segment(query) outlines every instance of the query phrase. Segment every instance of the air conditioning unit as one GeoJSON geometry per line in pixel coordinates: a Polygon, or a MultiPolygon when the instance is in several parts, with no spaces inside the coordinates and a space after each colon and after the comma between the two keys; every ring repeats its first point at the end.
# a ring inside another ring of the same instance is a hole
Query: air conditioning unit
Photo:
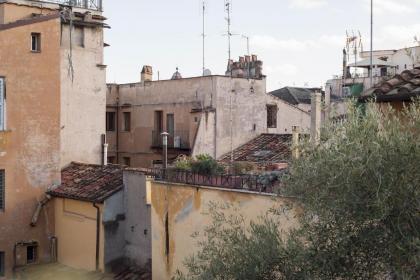
{"type": "Polygon", "coordinates": [[[174,139],[174,148],[181,148],[181,137],[179,136],[175,136],[174,139]]]}

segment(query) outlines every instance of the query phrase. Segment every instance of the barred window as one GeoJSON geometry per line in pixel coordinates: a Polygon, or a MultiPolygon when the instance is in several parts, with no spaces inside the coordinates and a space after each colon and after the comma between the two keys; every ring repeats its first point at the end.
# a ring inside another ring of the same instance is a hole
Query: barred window
{"type": "Polygon", "coordinates": [[[267,127],[270,128],[277,128],[277,112],[278,110],[277,105],[267,105],[267,127]]]}
{"type": "Polygon", "coordinates": [[[5,209],[5,172],[4,170],[0,170],[0,211],[5,209]]]}

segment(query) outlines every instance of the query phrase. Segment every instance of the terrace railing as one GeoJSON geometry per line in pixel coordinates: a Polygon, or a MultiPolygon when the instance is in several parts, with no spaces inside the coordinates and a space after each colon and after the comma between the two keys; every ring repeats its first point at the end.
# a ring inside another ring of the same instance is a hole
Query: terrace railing
{"type": "MultiPolygon", "coordinates": [[[[191,147],[189,141],[189,132],[187,131],[177,130],[168,135],[168,148],[171,149],[178,149],[187,150],[191,149],[191,147]]],[[[162,148],[163,146],[163,139],[160,131],[152,131],[152,147],[155,148],[162,148]]]]}
{"type": "Polygon", "coordinates": [[[102,0],[39,0],[39,2],[55,3],[58,4],[70,6],[87,9],[102,11],[102,0]]]}
{"type": "Polygon", "coordinates": [[[205,175],[189,171],[166,169],[168,170],[160,169],[147,169],[149,170],[144,170],[146,174],[155,178],[156,180],[161,181],[191,185],[230,189],[258,192],[267,193],[275,193],[276,188],[281,183],[277,180],[271,180],[265,175],[253,175],[249,174],[239,175],[205,175]]]}

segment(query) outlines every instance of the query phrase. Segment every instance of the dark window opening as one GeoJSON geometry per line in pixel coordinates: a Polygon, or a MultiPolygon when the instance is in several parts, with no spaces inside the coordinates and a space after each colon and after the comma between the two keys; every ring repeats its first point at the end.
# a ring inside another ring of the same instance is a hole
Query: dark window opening
{"type": "Polygon", "coordinates": [[[106,130],[109,131],[115,131],[115,112],[106,112],[106,130]]]}
{"type": "Polygon", "coordinates": [[[131,166],[131,161],[130,157],[123,157],[123,164],[127,166],[131,166]]]}
{"type": "Polygon", "coordinates": [[[5,172],[4,170],[0,170],[0,211],[5,209],[5,172]]]}
{"type": "Polygon", "coordinates": [[[160,135],[163,131],[163,112],[161,111],[155,111],[154,126],[154,130],[160,135]]]}
{"type": "Polygon", "coordinates": [[[277,112],[278,110],[276,105],[267,105],[267,127],[270,128],[277,128],[277,112]]]}
{"type": "Polygon", "coordinates": [[[123,131],[131,131],[131,113],[129,112],[124,112],[123,115],[123,121],[124,119],[123,127],[123,131]]]}
{"type": "Polygon", "coordinates": [[[109,156],[107,159],[108,163],[113,164],[117,163],[115,161],[115,158],[116,160],[115,156],[109,156]]]}
{"type": "Polygon", "coordinates": [[[41,50],[41,34],[39,33],[31,33],[31,51],[34,52],[40,52],[41,50]]]}
{"type": "Polygon", "coordinates": [[[4,277],[5,275],[5,254],[4,252],[0,252],[0,277],[4,277]]]}
{"type": "Polygon", "coordinates": [[[84,47],[84,38],[85,36],[84,31],[84,27],[78,26],[77,25],[74,29],[74,34],[73,36],[75,45],[80,47],[84,47]]]}
{"type": "Polygon", "coordinates": [[[37,260],[37,246],[27,246],[27,264],[31,264],[36,262],[37,260]]]}
{"type": "Polygon", "coordinates": [[[170,246],[169,233],[169,224],[168,213],[166,213],[165,222],[165,253],[167,257],[167,261],[169,261],[170,246]]]}

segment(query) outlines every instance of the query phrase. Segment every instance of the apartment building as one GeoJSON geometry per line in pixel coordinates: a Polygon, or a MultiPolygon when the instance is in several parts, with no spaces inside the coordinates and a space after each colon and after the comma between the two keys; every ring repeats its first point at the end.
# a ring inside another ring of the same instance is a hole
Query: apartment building
{"type": "Polygon", "coordinates": [[[105,133],[104,123],[106,87],[103,59],[103,29],[106,25],[102,13],[101,1],[49,1],[3,0],[0,3],[0,278],[4,276],[9,278],[14,268],[30,264],[48,262],[55,258],[55,248],[53,207],[45,196],[45,192],[48,188],[61,184],[61,169],[72,161],[91,163],[101,163],[102,137],[105,133]]]}
{"type": "Polygon", "coordinates": [[[107,96],[107,140],[109,144],[109,162],[123,164],[135,167],[149,167],[161,163],[162,145],[162,132],[169,132],[168,147],[168,156],[170,161],[181,155],[195,156],[201,154],[208,154],[215,158],[219,158],[239,146],[264,133],[291,134],[293,126],[299,126],[304,130],[309,128],[311,118],[309,113],[266,92],[266,79],[261,72],[262,62],[255,56],[244,58],[240,58],[238,62],[230,62],[228,70],[231,69],[233,75],[217,75],[183,78],[178,69],[170,80],[162,80],[154,81],[152,67],[148,66],[143,67],[140,82],[127,84],[109,84],[107,96]]]}

